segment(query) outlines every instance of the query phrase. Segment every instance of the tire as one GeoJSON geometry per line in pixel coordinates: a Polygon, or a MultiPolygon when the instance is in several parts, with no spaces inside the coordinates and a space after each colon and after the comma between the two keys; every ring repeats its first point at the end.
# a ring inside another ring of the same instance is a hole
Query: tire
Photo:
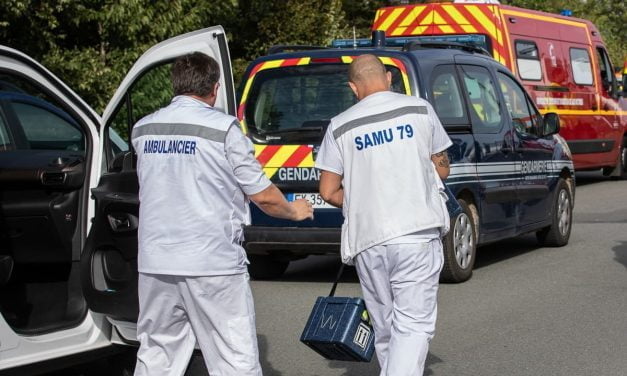
{"type": "Polygon", "coordinates": [[[276,259],[271,256],[259,255],[249,255],[248,258],[250,263],[248,266],[248,270],[250,275],[253,279],[262,280],[278,278],[283,274],[289,265],[289,261],[279,260],[276,259]]]}
{"type": "Polygon", "coordinates": [[[471,278],[476,256],[478,221],[479,219],[477,210],[473,203],[468,203],[463,199],[457,199],[462,209],[462,213],[451,219],[450,231],[443,240],[444,264],[440,277],[440,281],[457,283],[466,281],[471,278]]]}
{"type": "Polygon", "coordinates": [[[603,168],[603,176],[610,176],[614,180],[627,180],[627,137],[622,140],[621,147],[619,153],[619,158],[616,166],[603,168]]]}
{"type": "Polygon", "coordinates": [[[537,239],[541,246],[556,247],[560,247],[568,244],[572,227],[573,205],[572,196],[569,188],[565,180],[560,178],[558,182],[552,209],[551,212],[552,224],[536,233],[537,239]]]}
{"type": "Polygon", "coordinates": [[[623,180],[627,179],[627,138],[624,138],[621,147],[619,158],[619,166],[616,167],[620,169],[616,177],[614,178],[618,179],[623,180]]]}

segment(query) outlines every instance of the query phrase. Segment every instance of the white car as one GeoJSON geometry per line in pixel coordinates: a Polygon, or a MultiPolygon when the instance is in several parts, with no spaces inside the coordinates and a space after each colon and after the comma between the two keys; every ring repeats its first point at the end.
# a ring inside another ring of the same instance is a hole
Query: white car
{"type": "Polygon", "coordinates": [[[230,61],[225,33],[221,26],[216,26],[182,35],[156,45],[141,56],[124,79],[101,117],[67,86],[37,62],[16,50],[0,45],[0,314],[0,372],[18,367],[48,364],[69,357],[109,348],[114,344],[136,344],[137,294],[137,243],[138,187],[134,156],[128,145],[114,130],[127,128],[128,134],[135,121],[169,102],[172,95],[169,72],[175,58],[196,51],[212,56],[221,64],[220,93],[215,107],[235,116],[236,107],[230,61]]]}

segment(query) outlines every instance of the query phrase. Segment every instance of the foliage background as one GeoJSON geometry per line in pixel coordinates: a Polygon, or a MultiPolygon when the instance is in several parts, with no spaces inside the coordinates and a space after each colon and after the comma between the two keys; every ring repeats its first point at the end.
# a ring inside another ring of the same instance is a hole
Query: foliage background
{"type": "MultiPolygon", "coordinates": [[[[217,1],[173,0],[1,0],[0,5],[0,43],[19,49],[41,62],[68,84],[100,113],[136,58],[153,44],[178,34],[221,23],[227,31],[236,84],[249,61],[264,53],[267,48],[276,44],[304,44],[325,45],[335,38],[351,38],[354,26],[357,37],[367,37],[375,9],[382,6],[399,4],[400,0],[224,0],[217,1]]],[[[557,13],[562,9],[572,9],[573,15],[593,21],[599,28],[608,46],[613,63],[621,66],[627,50],[627,2],[618,0],[506,0],[506,4],[557,13]]]]}

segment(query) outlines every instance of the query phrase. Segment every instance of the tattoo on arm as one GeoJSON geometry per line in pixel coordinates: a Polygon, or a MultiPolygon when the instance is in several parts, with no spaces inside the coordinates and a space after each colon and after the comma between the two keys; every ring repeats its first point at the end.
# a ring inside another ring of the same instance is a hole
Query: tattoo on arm
{"type": "Polygon", "coordinates": [[[437,159],[438,157],[438,165],[439,167],[448,168],[450,165],[447,153],[445,152],[439,152],[434,155],[437,159]]]}

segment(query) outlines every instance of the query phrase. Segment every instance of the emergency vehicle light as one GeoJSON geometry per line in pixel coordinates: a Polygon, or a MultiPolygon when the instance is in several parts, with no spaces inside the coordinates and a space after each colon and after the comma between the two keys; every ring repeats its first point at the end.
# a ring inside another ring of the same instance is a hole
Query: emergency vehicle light
{"type": "Polygon", "coordinates": [[[560,11],[560,15],[564,16],[571,17],[573,14],[572,10],[568,9],[564,9],[560,11]]]}

